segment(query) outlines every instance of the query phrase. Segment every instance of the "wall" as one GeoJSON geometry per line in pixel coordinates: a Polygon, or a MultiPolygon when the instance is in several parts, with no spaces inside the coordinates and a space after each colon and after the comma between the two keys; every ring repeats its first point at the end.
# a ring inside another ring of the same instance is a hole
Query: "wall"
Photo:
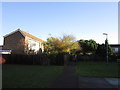
{"type": "Polygon", "coordinates": [[[12,54],[23,54],[24,52],[24,47],[25,39],[23,35],[19,32],[16,32],[6,37],[4,37],[4,42],[3,49],[6,50],[12,50],[12,54]]]}
{"type": "Polygon", "coordinates": [[[31,38],[30,38],[26,36],[25,39],[26,47],[26,51],[29,52],[29,50],[34,50],[35,53],[37,53],[41,47],[42,51],[44,51],[44,48],[42,42],[40,42],[31,38]]]}

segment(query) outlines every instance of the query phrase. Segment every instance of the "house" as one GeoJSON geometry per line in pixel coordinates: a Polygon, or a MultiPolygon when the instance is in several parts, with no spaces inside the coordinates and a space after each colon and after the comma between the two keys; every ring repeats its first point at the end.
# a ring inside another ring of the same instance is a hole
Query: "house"
{"type": "Polygon", "coordinates": [[[11,54],[11,50],[0,50],[0,54],[11,54]]]}
{"type": "Polygon", "coordinates": [[[111,49],[112,47],[113,53],[118,54],[120,51],[120,44],[110,44],[111,49]]]}
{"type": "Polygon", "coordinates": [[[0,50],[2,50],[3,46],[4,45],[0,45],[0,50]]]}
{"type": "Polygon", "coordinates": [[[42,43],[46,42],[42,40],[24,31],[20,29],[17,30],[4,36],[4,39],[3,50],[11,50],[11,53],[14,54],[24,54],[27,53],[25,54],[33,53],[37,53],[40,49],[42,53],[44,50],[44,44],[42,43]]]}

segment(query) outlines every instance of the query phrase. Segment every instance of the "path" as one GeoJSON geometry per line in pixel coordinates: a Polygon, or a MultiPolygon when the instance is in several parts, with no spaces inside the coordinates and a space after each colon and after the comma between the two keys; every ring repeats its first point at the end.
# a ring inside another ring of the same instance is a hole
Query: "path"
{"type": "Polygon", "coordinates": [[[53,83],[51,87],[52,88],[120,88],[120,83],[117,82],[120,82],[120,77],[119,79],[117,78],[96,78],[92,77],[94,78],[90,77],[78,77],[75,73],[75,63],[73,62],[69,62],[67,66],[65,66],[64,72],[56,78],[56,79],[53,83]]]}
{"type": "Polygon", "coordinates": [[[120,87],[119,85],[118,87],[119,82],[118,84],[118,79],[116,78],[101,78],[87,77],[79,77],[79,83],[78,88],[116,88],[120,87]]]}
{"type": "Polygon", "coordinates": [[[63,73],[58,77],[57,78],[54,82],[52,86],[50,87],[53,88],[77,88],[78,86],[78,78],[76,74],[75,73],[75,66],[74,68],[75,64],[74,62],[69,62],[67,66],[65,66],[65,69],[63,73]]]}

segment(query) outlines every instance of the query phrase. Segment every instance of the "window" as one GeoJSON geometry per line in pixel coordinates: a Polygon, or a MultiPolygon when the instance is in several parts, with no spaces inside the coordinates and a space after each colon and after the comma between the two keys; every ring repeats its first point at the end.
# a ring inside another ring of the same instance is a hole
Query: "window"
{"type": "Polygon", "coordinates": [[[118,48],[115,48],[115,52],[117,53],[118,52],[118,48]]]}
{"type": "Polygon", "coordinates": [[[34,50],[36,53],[39,49],[39,42],[35,41],[30,39],[29,41],[28,39],[28,46],[29,50],[34,50]]]}

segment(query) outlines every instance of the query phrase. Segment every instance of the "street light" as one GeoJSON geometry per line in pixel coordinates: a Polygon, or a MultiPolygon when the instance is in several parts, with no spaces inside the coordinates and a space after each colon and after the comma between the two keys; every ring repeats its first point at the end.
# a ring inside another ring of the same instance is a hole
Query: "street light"
{"type": "MultiPolygon", "coordinates": [[[[107,42],[106,49],[106,53],[107,55],[106,54],[107,62],[108,64],[108,44],[107,42]]],[[[107,33],[103,33],[103,35],[106,35],[106,43],[108,39],[108,34],[107,33]]]]}

